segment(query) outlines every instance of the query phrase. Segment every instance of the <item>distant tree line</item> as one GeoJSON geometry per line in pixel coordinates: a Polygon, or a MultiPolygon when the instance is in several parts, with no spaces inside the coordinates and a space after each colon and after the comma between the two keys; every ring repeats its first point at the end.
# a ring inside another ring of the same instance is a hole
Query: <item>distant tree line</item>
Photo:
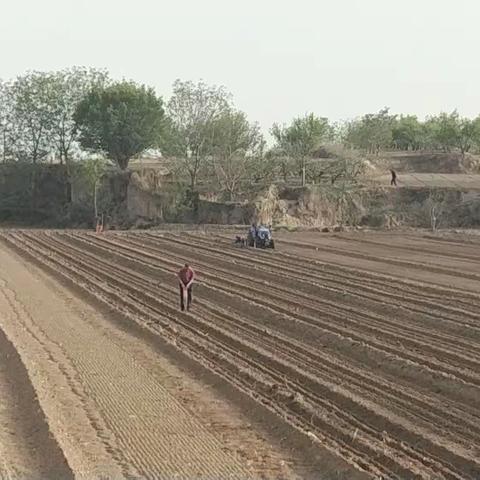
{"type": "Polygon", "coordinates": [[[427,117],[425,121],[420,121],[415,115],[391,115],[388,108],[384,108],[377,113],[364,115],[363,117],[347,122],[341,126],[340,138],[344,144],[371,153],[377,154],[382,150],[395,149],[408,151],[429,150],[438,150],[449,152],[456,150],[463,154],[480,147],[480,116],[473,119],[461,117],[456,110],[451,113],[440,113],[439,115],[427,117]]]}
{"type": "Polygon", "coordinates": [[[320,180],[327,170],[332,184],[346,172],[357,175],[361,170],[356,152],[378,155],[382,150],[396,149],[408,151],[425,150],[459,151],[463,154],[480,147],[480,117],[473,119],[463,118],[456,111],[429,117],[423,121],[412,115],[391,115],[388,108],[346,122],[332,123],[326,118],[310,113],[295,118],[288,124],[274,123],[270,132],[275,143],[268,149],[258,124],[249,120],[245,113],[235,107],[231,94],[223,87],[178,80],[174,83],[172,96],[166,101],[150,87],[127,81],[113,81],[106,71],[79,67],[53,72],[30,72],[8,81],[0,81],[0,161],[5,162],[30,162],[37,165],[53,156],[69,170],[79,165],[95,187],[103,165],[98,158],[123,170],[127,168],[130,160],[148,149],[159,149],[171,162],[171,168],[178,178],[185,178],[190,192],[195,192],[200,183],[209,185],[229,200],[236,199],[253,185],[266,184],[275,178],[297,176],[303,184],[320,180]],[[329,147],[335,161],[320,167],[311,161],[325,145],[329,147]]]}

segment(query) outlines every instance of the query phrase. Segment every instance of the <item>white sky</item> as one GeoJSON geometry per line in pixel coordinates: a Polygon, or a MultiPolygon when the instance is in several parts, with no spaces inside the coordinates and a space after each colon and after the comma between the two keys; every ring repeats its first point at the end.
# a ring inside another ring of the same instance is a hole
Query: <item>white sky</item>
{"type": "Polygon", "coordinates": [[[237,106],[268,130],[274,121],[287,122],[294,116],[311,112],[336,120],[349,118],[388,106],[396,113],[412,113],[423,116],[457,108],[462,115],[475,116],[480,112],[480,64],[478,57],[480,42],[480,2],[475,0],[238,0],[234,2],[229,0],[0,0],[0,78],[10,78],[30,69],[50,70],[75,65],[106,67],[113,77],[124,77],[155,86],[159,94],[168,97],[175,78],[197,80],[202,78],[209,83],[225,85],[233,94],[237,106]]]}

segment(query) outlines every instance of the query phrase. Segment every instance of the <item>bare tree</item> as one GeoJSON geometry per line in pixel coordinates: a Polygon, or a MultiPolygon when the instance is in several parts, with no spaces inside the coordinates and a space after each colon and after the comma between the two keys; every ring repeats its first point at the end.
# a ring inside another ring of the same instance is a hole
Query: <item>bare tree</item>
{"type": "Polygon", "coordinates": [[[216,123],[220,117],[231,109],[231,96],[224,87],[210,86],[202,82],[194,83],[190,81],[184,82],[177,80],[173,86],[173,95],[168,103],[167,112],[169,119],[169,129],[163,147],[163,151],[176,157],[180,163],[182,169],[189,177],[191,191],[195,190],[199,175],[206,164],[211,155],[216,132],[215,127],[216,123]]]}
{"type": "Polygon", "coordinates": [[[261,133],[259,125],[249,123],[244,112],[231,110],[223,114],[214,124],[215,133],[210,164],[216,181],[229,200],[233,200],[241,192],[246,189],[247,184],[258,183],[270,173],[263,154],[265,142],[261,133]]]}
{"type": "Polygon", "coordinates": [[[89,157],[86,161],[82,163],[81,167],[80,172],[83,176],[90,190],[93,200],[94,217],[98,217],[98,210],[97,199],[98,187],[102,178],[105,174],[107,163],[103,158],[99,157],[89,157]]]}
{"type": "Polygon", "coordinates": [[[107,85],[109,81],[107,71],[81,67],[74,67],[53,73],[54,91],[54,115],[51,128],[51,138],[61,162],[68,166],[72,149],[76,146],[79,138],[79,133],[74,120],[74,115],[77,107],[81,100],[94,88],[100,88],[107,85]]]}
{"type": "Polygon", "coordinates": [[[354,151],[348,150],[338,147],[330,147],[331,153],[333,158],[326,161],[325,170],[325,178],[330,180],[325,185],[325,191],[328,197],[334,201],[341,224],[347,223],[355,223],[356,217],[359,210],[359,198],[362,188],[361,180],[366,171],[367,166],[364,160],[354,151]]]}
{"type": "MultiPolygon", "coordinates": [[[[434,232],[438,229],[441,221],[446,217],[447,217],[448,203],[446,200],[445,195],[440,191],[436,191],[432,189],[425,203],[425,207],[427,211],[427,215],[431,230],[434,232]]],[[[456,202],[452,202],[453,204],[456,202]]]]}

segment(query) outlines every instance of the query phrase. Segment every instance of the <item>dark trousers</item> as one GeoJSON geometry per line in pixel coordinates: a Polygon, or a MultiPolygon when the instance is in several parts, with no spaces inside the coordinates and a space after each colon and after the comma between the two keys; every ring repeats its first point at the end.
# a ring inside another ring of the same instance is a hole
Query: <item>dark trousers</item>
{"type": "MultiPolygon", "coordinates": [[[[187,290],[187,310],[189,310],[192,302],[192,284],[187,290]]],[[[183,291],[185,287],[181,285],[179,285],[180,296],[180,300],[181,310],[184,311],[185,309],[183,291]]]]}
{"type": "Polygon", "coordinates": [[[391,181],[391,186],[397,186],[397,184],[396,177],[393,177],[391,181]]]}

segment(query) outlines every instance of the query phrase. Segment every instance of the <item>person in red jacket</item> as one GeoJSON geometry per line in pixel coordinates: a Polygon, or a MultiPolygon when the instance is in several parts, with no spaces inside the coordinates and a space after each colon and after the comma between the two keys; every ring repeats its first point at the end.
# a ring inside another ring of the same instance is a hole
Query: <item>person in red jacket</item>
{"type": "Polygon", "coordinates": [[[195,273],[193,269],[188,265],[190,264],[185,264],[183,268],[179,271],[177,275],[179,280],[180,298],[180,302],[181,310],[184,311],[185,309],[185,299],[186,301],[186,307],[189,311],[192,301],[192,285],[194,281],[195,277],[195,273]]]}

